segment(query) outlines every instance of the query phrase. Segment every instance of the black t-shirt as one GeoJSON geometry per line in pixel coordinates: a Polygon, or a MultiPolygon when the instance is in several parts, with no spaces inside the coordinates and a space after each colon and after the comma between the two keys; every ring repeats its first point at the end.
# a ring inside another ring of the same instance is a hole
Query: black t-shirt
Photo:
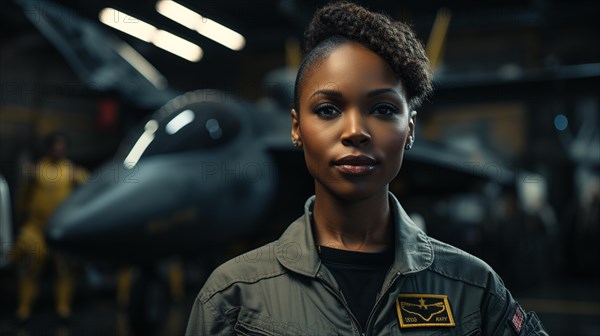
{"type": "Polygon", "coordinates": [[[343,295],[347,302],[350,309],[360,324],[361,328],[365,329],[369,315],[375,303],[377,295],[382,287],[384,279],[388,271],[394,260],[394,250],[389,248],[382,252],[372,253],[350,251],[331,248],[323,246],[319,246],[320,252],[320,257],[323,264],[330,270],[337,282],[343,295]]]}

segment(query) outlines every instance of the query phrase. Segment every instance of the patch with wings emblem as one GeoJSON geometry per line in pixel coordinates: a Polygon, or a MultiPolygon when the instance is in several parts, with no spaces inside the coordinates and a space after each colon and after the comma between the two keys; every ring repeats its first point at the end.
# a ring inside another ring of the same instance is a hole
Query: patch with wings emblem
{"type": "Polygon", "coordinates": [[[399,322],[401,328],[422,327],[455,327],[455,322],[450,307],[448,299],[446,295],[428,294],[400,294],[396,300],[396,306],[399,322]]]}

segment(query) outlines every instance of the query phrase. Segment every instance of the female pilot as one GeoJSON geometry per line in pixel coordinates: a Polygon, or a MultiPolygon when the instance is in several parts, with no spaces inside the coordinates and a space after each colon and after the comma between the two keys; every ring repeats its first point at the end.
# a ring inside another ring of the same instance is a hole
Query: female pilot
{"type": "Polygon", "coordinates": [[[304,215],[291,224],[278,240],[227,262],[216,269],[205,283],[196,300],[188,324],[186,335],[434,335],[546,335],[535,313],[527,313],[517,304],[496,273],[484,262],[460,250],[429,237],[413,223],[387,186],[400,170],[404,151],[410,149],[415,139],[415,109],[432,90],[428,62],[421,44],[407,25],[351,3],[340,2],[328,5],[316,12],[305,34],[306,53],[296,79],[294,106],[292,110],[292,143],[303,150],[307,167],[314,179],[315,195],[306,201],[304,215]]]}

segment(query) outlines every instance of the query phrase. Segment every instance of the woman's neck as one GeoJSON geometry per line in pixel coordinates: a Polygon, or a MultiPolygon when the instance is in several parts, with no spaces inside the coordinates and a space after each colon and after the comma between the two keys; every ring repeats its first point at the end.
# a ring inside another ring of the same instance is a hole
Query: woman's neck
{"type": "Polygon", "coordinates": [[[390,213],[387,189],[366,199],[348,201],[337,197],[317,183],[315,204],[313,210],[314,228],[317,244],[339,249],[366,252],[378,252],[383,250],[391,244],[393,239],[393,228],[390,222],[390,213]]]}

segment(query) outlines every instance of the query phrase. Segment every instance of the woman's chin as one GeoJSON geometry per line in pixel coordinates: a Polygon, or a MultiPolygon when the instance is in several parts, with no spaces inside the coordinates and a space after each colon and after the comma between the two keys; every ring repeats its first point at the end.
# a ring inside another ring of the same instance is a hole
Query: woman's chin
{"type": "Polygon", "coordinates": [[[358,201],[368,199],[374,196],[378,195],[382,193],[386,193],[387,189],[386,186],[379,186],[372,183],[336,183],[334,184],[326,185],[325,187],[326,191],[335,197],[342,200],[351,201],[358,201]]]}

